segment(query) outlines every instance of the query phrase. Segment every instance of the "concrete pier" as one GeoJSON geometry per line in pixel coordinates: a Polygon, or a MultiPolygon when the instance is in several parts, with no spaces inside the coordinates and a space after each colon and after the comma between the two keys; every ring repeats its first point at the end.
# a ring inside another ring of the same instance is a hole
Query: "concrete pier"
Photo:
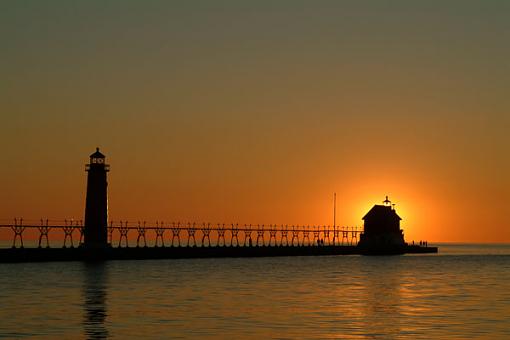
{"type": "Polygon", "coordinates": [[[302,256],[362,255],[387,255],[410,254],[438,253],[437,247],[407,246],[403,248],[382,252],[363,252],[358,246],[265,246],[243,247],[136,247],[118,248],[88,249],[84,247],[74,248],[18,248],[0,249],[0,263],[29,262],[66,261],[92,261],[117,260],[177,259],[198,258],[257,257],[302,256]]]}

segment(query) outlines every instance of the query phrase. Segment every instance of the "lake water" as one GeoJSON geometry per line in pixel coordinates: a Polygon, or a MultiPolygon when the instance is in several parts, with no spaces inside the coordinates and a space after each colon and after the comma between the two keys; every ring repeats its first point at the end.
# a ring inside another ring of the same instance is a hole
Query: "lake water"
{"type": "Polygon", "coordinates": [[[173,338],[262,339],[266,338],[289,339],[293,338],[322,339],[383,339],[406,338],[413,339],[450,338],[510,339],[510,245],[465,245],[441,244],[440,254],[378,257],[350,256],[231,259],[156,260],[152,261],[112,261],[99,264],[59,263],[0,264],[0,338],[28,337],[55,339],[98,338],[173,338]]]}

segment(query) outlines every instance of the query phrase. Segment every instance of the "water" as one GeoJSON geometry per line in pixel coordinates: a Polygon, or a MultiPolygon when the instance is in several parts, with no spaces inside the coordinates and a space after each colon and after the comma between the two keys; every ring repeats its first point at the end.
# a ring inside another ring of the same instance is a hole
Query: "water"
{"type": "Polygon", "coordinates": [[[137,261],[112,261],[101,264],[57,263],[0,264],[0,337],[68,338],[227,338],[234,339],[289,338],[382,339],[407,338],[411,339],[450,338],[510,339],[510,245],[441,245],[440,254],[428,255],[376,257],[351,256],[137,261]]]}

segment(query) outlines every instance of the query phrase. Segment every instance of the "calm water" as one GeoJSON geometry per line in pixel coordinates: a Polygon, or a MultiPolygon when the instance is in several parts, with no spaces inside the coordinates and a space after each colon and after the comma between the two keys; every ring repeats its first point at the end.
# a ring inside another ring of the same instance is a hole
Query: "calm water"
{"type": "Polygon", "coordinates": [[[374,257],[350,256],[275,258],[132,261],[115,261],[93,265],[81,263],[0,264],[0,337],[70,338],[228,338],[232,339],[247,338],[362,338],[424,338],[473,338],[510,339],[510,245],[441,245],[441,255],[374,257]]]}

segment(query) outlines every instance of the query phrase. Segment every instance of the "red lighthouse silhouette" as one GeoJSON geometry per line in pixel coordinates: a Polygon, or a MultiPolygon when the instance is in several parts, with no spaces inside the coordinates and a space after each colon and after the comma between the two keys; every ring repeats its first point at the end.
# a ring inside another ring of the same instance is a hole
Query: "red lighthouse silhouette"
{"type": "Polygon", "coordinates": [[[86,165],[86,171],[88,172],[87,183],[86,205],[85,210],[84,241],[85,248],[104,248],[108,246],[107,230],[108,212],[107,185],[107,172],[109,172],[109,165],[105,164],[105,156],[96,147],[96,151],[90,157],[90,163],[86,165]]]}

